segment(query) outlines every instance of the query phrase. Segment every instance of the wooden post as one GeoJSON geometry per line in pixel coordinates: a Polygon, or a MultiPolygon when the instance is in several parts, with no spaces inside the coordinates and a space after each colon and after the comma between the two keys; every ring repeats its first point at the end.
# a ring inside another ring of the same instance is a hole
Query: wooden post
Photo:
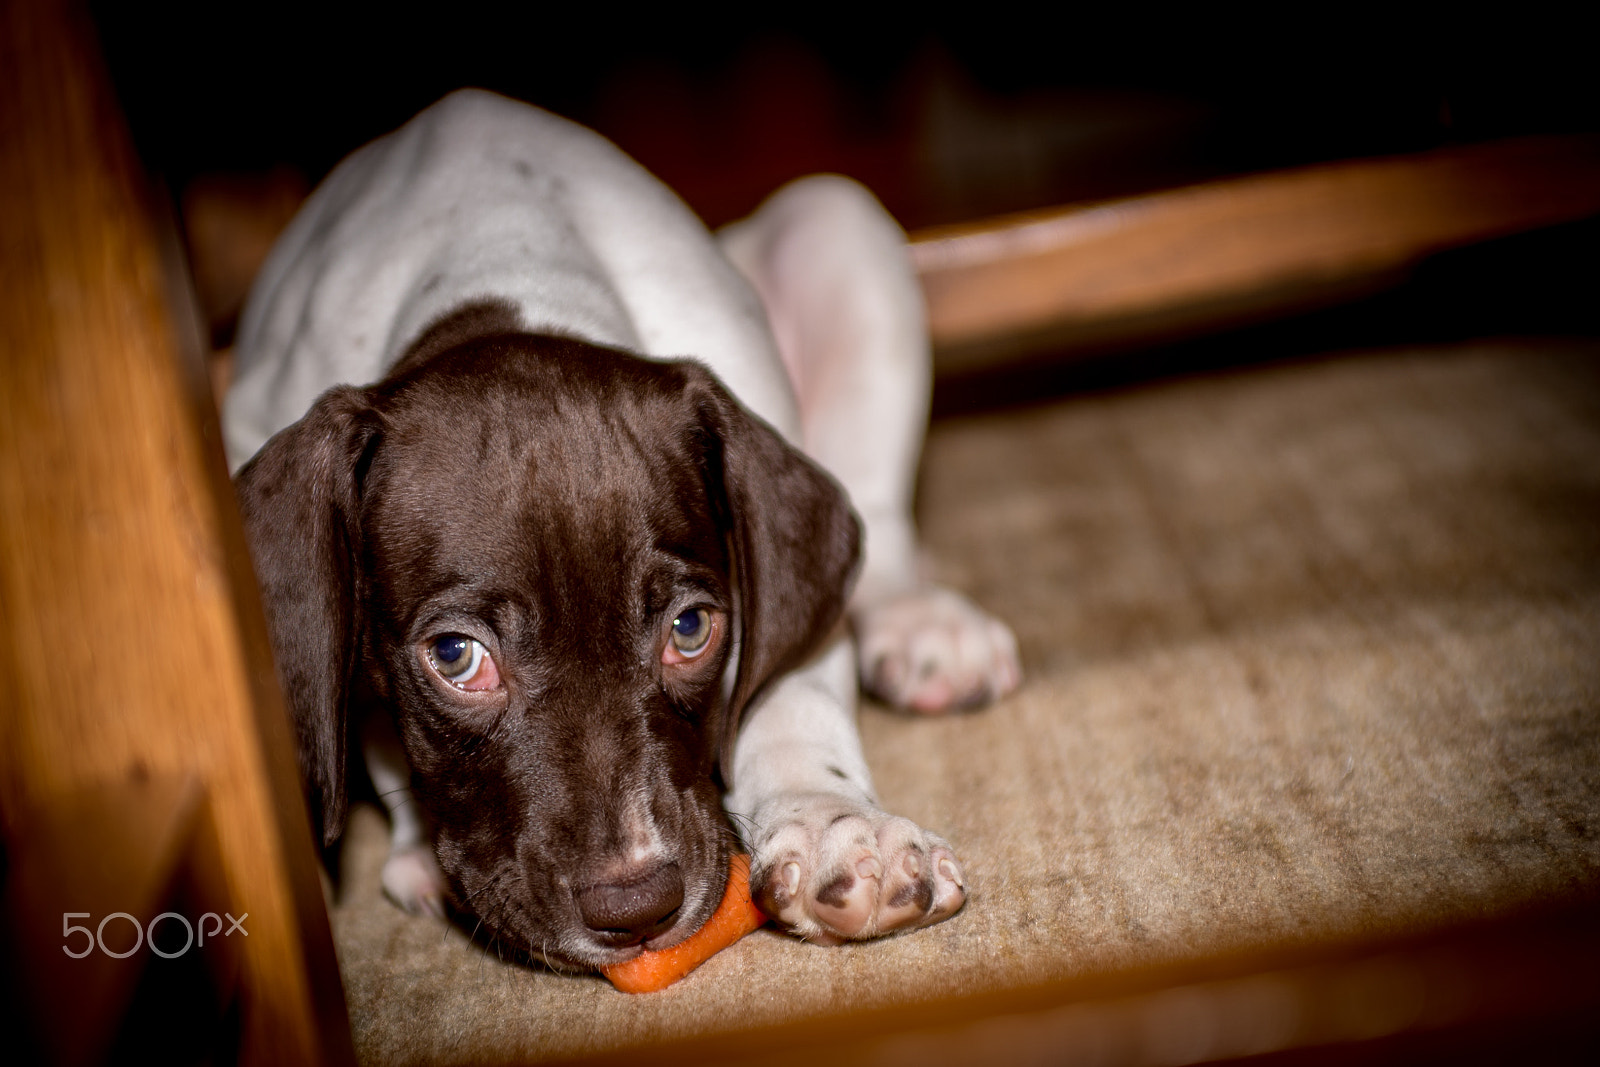
{"type": "MultiPolygon", "coordinates": [[[[241,1060],[252,1063],[352,1062],[351,1042],[293,749],[222,453],[185,283],[177,283],[175,247],[151,221],[140,172],[82,11],[55,0],[0,0],[0,574],[0,676],[0,816],[11,856],[69,806],[80,822],[100,822],[147,782],[175,783],[149,847],[106,848],[103,837],[114,818],[51,842],[81,877],[101,880],[94,895],[112,907],[136,886],[129,866],[172,862],[165,844],[214,836],[220,888],[249,933],[235,939],[241,1060]]],[[[63,908],[45,899],[32,914],[8,916],[30,936],[61,939],[63,908]]],[[[40,1040],[54,1048],[73,1021],[70,1010],[40,1040]]],[[[70,983],[72,960],[58,951],[55,962],[70,983]]]]}
{"type": "Polygon", "coordinates": [[[927,297],[938,371],[956,375],[1008,363],[1022,353],[1150,342],[1331,302],[1387,285],[1424,257],[1449,248],[1587,217],[1600,211],[1600,138],[1567,136],[1515,139],[1395,157],[1349,161],[1228,179],[1125,199],[989,219],[912,233],[912,256],[927,297]]]}

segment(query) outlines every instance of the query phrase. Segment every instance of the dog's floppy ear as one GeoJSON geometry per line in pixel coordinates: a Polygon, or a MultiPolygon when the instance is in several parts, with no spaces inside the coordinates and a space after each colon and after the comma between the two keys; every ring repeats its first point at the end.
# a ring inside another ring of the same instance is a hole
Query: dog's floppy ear
{"type": "Polygon", "coordinates": [[[844,612],[861,558],[861,527],[844,491],[833,478],[765,423],[742,407],[706,372],[700,414],[708,435],[708,466],[713,480],[721,479],[739,598],[739,658],[737,679],[721,727],[721,774],[731,787],[732,755],[742,711],[771,678],[799,664],[825,638],[844,612]]]}
{"type": "Polygon", "coordinates": [[[275,661],[296,726],[300,766],[313,807],[312,818],[328,845],[342,833],[346,816],[347,700],[358,647],[359,619],[355,524],[359,500],[357,471],[375,438],[378,419],[361,390],[342,386],[325,393],[301,420],[278,433],[236,474],[236,490],[257,578],[261,588],[275,661]]]}

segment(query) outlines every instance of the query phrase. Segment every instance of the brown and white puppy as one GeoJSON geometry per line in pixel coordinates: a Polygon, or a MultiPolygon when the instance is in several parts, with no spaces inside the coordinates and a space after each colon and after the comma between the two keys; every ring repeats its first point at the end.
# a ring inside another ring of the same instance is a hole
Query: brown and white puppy
{"type": "Polygon", "coordinates": [[[927,366],[920,305],[898,230],[866,192],[839,178],[796,182],[749,219],[714,239],[672,195],[604,140],[556,117],[487,93],[461,92],[344,161],[312,197],[264,266],[244,315],[224,425],[279,668],[298,728],[302,768],[326,842],[343,831],[348,737],[359,736],[395,827],[384,888],[410,911],[470,910],[501,939],[558,965],[598,966],[677,941],[701,925],[720,897],[736,822],[764,907],[800,935],[826,944],[926,925],[952,915],[965,899],[961,868],[945,841],[878,807],[853,723],[857,673],[890,701],[929,712],[984,701],[1018,683],[1011,634],[960,597],[918,581],[909,500],[926,404],[927,366]]]}

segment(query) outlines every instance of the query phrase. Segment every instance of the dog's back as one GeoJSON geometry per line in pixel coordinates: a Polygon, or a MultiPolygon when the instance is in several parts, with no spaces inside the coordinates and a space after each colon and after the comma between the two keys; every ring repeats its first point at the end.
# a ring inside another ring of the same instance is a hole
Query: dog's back
{"type": "Polygon", "coordinates": [[[601,137],[556,116],[489,93],[469,90],[450,95],[399,130],[349,156],[320,186],[266,263],[242,318],[236,355],[236,379],[225,404],[224,423],[230,465],[237,467],[274,433],[299,418],[328,386],[375,382],[433,324],[464,307],[490,300],[510,305],[527,331],[565,335],[661,358],[692,356],[710,367],[745,404],[793,440],[796,424],[795,408],[757,298],[682,201],[601,137]]]}

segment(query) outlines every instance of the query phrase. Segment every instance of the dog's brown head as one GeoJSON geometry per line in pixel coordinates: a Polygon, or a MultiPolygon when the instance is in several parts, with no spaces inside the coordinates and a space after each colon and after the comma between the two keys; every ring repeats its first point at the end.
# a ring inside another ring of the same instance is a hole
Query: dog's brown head
{"type": "Polygon", "coordinates": [[[344,828],[348,715],[367,711],[394,715],[452,892],[502,937],[553,961],[593,966],[628,956],[639,943],[668,944],[698,928],[720,899],[731,842],[718,796],[741,711],[768,680],[804,657],[839,619],[858,558],[859,527],[839,487],[691,362],[656,362],[566,339],[502,332],[409,358],[380,385],[330,390],[302,420],[273,437],[236,480],[282,680],[298,726],[301,764],[325,842],[344,828]]]}

